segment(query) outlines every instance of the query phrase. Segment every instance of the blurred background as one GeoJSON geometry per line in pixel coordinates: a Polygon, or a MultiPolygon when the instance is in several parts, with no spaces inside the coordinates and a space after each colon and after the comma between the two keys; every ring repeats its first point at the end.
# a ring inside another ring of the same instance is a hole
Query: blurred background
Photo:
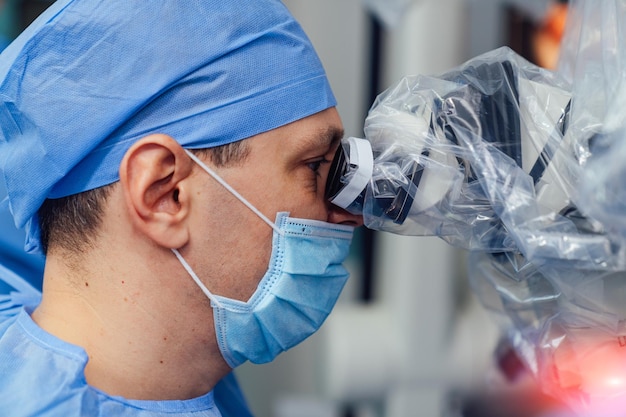
{"type": "MultiPolygon", "coordinates": [[[[320,331],[303,343],[267,365],[246,364],[235,371],[256,417],[560,417],[568,415],[563,406],[540,392],[529,376],[520,371],[518,362],[499,347],[499,329],[470,291],[466,275],[466,254],[432,237],[403,237],[359,229],[348,264],[352,275],[338,305],[320,331]]],[[[363,137],[363,122],[375,96],[407,74],[439,74],[479,54],[506,45],[538,65],[555,68],[566,3],[542,0],[283,0],[310,36],[323,62],[336,95],[347,136],[363,137]]],[[[9,42],[52,2],[48,0],[0,0],[0,49],[9,42]]]]}

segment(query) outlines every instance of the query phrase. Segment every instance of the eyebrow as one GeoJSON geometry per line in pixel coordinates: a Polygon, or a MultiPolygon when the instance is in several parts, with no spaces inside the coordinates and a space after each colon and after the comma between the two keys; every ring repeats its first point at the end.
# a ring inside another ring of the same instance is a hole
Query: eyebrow
{"type": "Polygon", "coordinates": [[[333,126],[328,126],[316,130],[308,135],[304,136],[304,140],[302,143],[302,147],[310,148],[317,147],[327,149],[329,149],[338,143],[344,136],[344,129],[333,126]]]}

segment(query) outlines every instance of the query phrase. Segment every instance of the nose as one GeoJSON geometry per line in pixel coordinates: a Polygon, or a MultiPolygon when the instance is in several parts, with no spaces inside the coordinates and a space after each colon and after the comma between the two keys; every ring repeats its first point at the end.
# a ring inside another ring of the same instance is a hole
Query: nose
{"type": "Polygon", "coordinates": [[[363,226],[363,216],[350,213],[344,209],[337,206],[331,203],[328,203],[328,222],[330,223],[341,224],[356,227],[363,226]]]}

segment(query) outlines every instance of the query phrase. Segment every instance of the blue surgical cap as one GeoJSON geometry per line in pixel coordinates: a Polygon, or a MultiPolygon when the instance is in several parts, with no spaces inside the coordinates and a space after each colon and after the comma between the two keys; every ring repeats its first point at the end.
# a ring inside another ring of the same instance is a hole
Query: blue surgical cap
{"type": "Polygon", "coordinates": [[[119,165],[124,154],[135,141],[150,133],[167,133],[187,148],[207,148],[234,142],[281,126],[334,106],[335,101],[323,68],[308,38],[282,3],[276,0],[158,0],[58,0],[16,39],[0,56],[0,167],[5,179],[11,211],[17,227],[26,227],[29,237],[26,249],[37,249],[39,236],[36,213],[45,199],[63,197],[109,184],[118,180],[119,165]]]}

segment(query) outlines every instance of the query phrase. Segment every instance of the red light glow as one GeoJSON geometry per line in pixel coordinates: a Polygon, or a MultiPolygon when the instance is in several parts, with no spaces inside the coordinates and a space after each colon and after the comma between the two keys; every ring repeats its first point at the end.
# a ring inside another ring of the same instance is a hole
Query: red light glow
{"type": "Polygon", "coordinates": [[[577,408],[591,409],[595,410],[602,409],[604,413],[601,417],[606,417],[613,414],[607,412],[607,408],[618,410],[614,407],[620,407],[622,414],[626,403],[626,348],[614,339],[605,339],[599,342],[593,343],[587,340],[584,344],[579,340],[575,343],[561,344],[553,353],[552,372],[546,375],[543,381],[548,391],[577,408]]]}

